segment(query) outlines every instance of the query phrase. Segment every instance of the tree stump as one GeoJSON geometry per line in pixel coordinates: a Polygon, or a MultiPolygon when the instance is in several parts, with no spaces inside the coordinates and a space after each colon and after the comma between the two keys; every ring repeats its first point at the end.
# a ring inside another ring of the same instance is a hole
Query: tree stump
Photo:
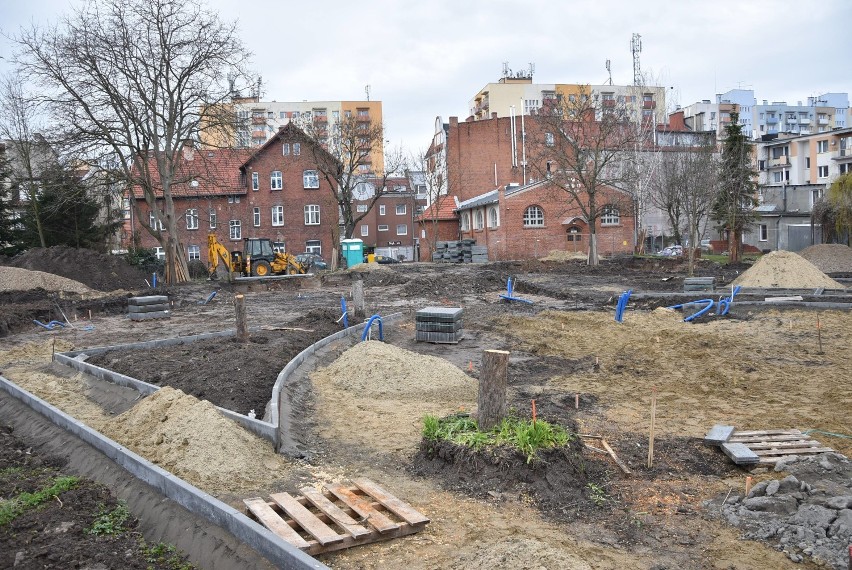
{"type": "Polygon", "coordinates": [[[234,296],[234,301],[236,320],[236,332],[237,340],[242,343],[249,343],[249,336],[246,313],[245,300],[244,295],[238,294],[234,296]]]}
{"type": "Polygon", "coordinates": [[[500,350],[487,350],[483,352],[482,367],[479,381],[478,400],[478,425],[481,430],[488,430],[499,424],[504,418],[507,412],[506,394],[507,390],[507,376],[509,352],[500,350]]]}
{"type": "Polygon", "coordinates": [[[366,317],[363,280],[359,279],[352,284],[352,296],[354,308],[354,317],[357,319],[363,319],[366,317]]]}

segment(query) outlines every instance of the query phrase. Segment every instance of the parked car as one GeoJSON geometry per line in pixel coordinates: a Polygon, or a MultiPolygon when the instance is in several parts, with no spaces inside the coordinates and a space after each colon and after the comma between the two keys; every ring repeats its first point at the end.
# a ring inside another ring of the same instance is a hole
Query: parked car
{"type": "Polygon", "coordinates": [[[375,255],[375,262],[381,264],[396,264],[401,262],[394,258],[386,256],[380,255],[375,255]]]}
{"type": "Polygon", "coordinates": [[[711,253],[712,251],[711,239],[704,239],[700,241],[700,248],[703,252],[707,253],[711,253]]]}
{"type": "Polygon", "coordinates": [[[659,255],[664,256],[670,257],[679,256],[683,255],[683,247],[680,245],[673,245],[665,248],[659,252],[659,255]]]}
{"type": "Polygon", "coordinates": [[[319,254],[306,252],[296,255],[298,262],[309,267],[309,269],[318,270],[323,270],[328,269],[328,265],[324,259],[319,254]]]}

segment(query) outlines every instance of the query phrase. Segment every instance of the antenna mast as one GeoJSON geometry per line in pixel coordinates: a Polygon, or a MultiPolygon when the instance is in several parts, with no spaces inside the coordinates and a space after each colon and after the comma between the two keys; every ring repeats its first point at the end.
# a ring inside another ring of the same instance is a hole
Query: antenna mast
{"type": "Polygon", "coordinates": [[[369,101],[370,101],[370,86],[369,84],[365,86],[366,100],[369,101]]]}
{"type": "Polygon", "coordinates": [[[640,66],[640,53],[642,49],[641,42],[641,35],[636,33],[632,34],[631,49],[633,56],[634,84],[636,86],[641,85],[642,81],[640,66]]]}
{"type": "Polygon", "coordinates": [[[612,85],[611,66],[611,62],[608,58],[606,61],[606,67],[608,74],[608,81],[609,85],[612,85]]]}

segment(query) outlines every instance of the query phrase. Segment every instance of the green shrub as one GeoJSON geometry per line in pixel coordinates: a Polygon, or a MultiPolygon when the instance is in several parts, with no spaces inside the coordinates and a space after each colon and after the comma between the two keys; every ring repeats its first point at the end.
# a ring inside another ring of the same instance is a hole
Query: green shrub
{"type": "Polygon", "coordinates": [[[95,520],[89,528],[85,530],[86,533],[97,536],[109,536],[123,534],[127,529],[125,525],[130,517],[130,513],[126,503],[120,502],[115,508],[109,511],[102,505],[95,520]]]}

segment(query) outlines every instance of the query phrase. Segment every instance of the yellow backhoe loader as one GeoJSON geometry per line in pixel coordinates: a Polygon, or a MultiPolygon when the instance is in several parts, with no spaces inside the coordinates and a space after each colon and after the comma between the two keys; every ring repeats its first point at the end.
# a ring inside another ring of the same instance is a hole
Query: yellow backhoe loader
{"type": "Polygon", "coordinates": [[[215,279],[222,270],[226,270],[229,276],[235,274],[239,276],[259,276],[307,273],[307,268],[296,259],[294,255],[273,251],[272,240],[265,238],[245,238],[243,251],[229,252],[216,238],[215,234],[210,233],[208,237],[208,256],[210,277],[215,279]]]}

